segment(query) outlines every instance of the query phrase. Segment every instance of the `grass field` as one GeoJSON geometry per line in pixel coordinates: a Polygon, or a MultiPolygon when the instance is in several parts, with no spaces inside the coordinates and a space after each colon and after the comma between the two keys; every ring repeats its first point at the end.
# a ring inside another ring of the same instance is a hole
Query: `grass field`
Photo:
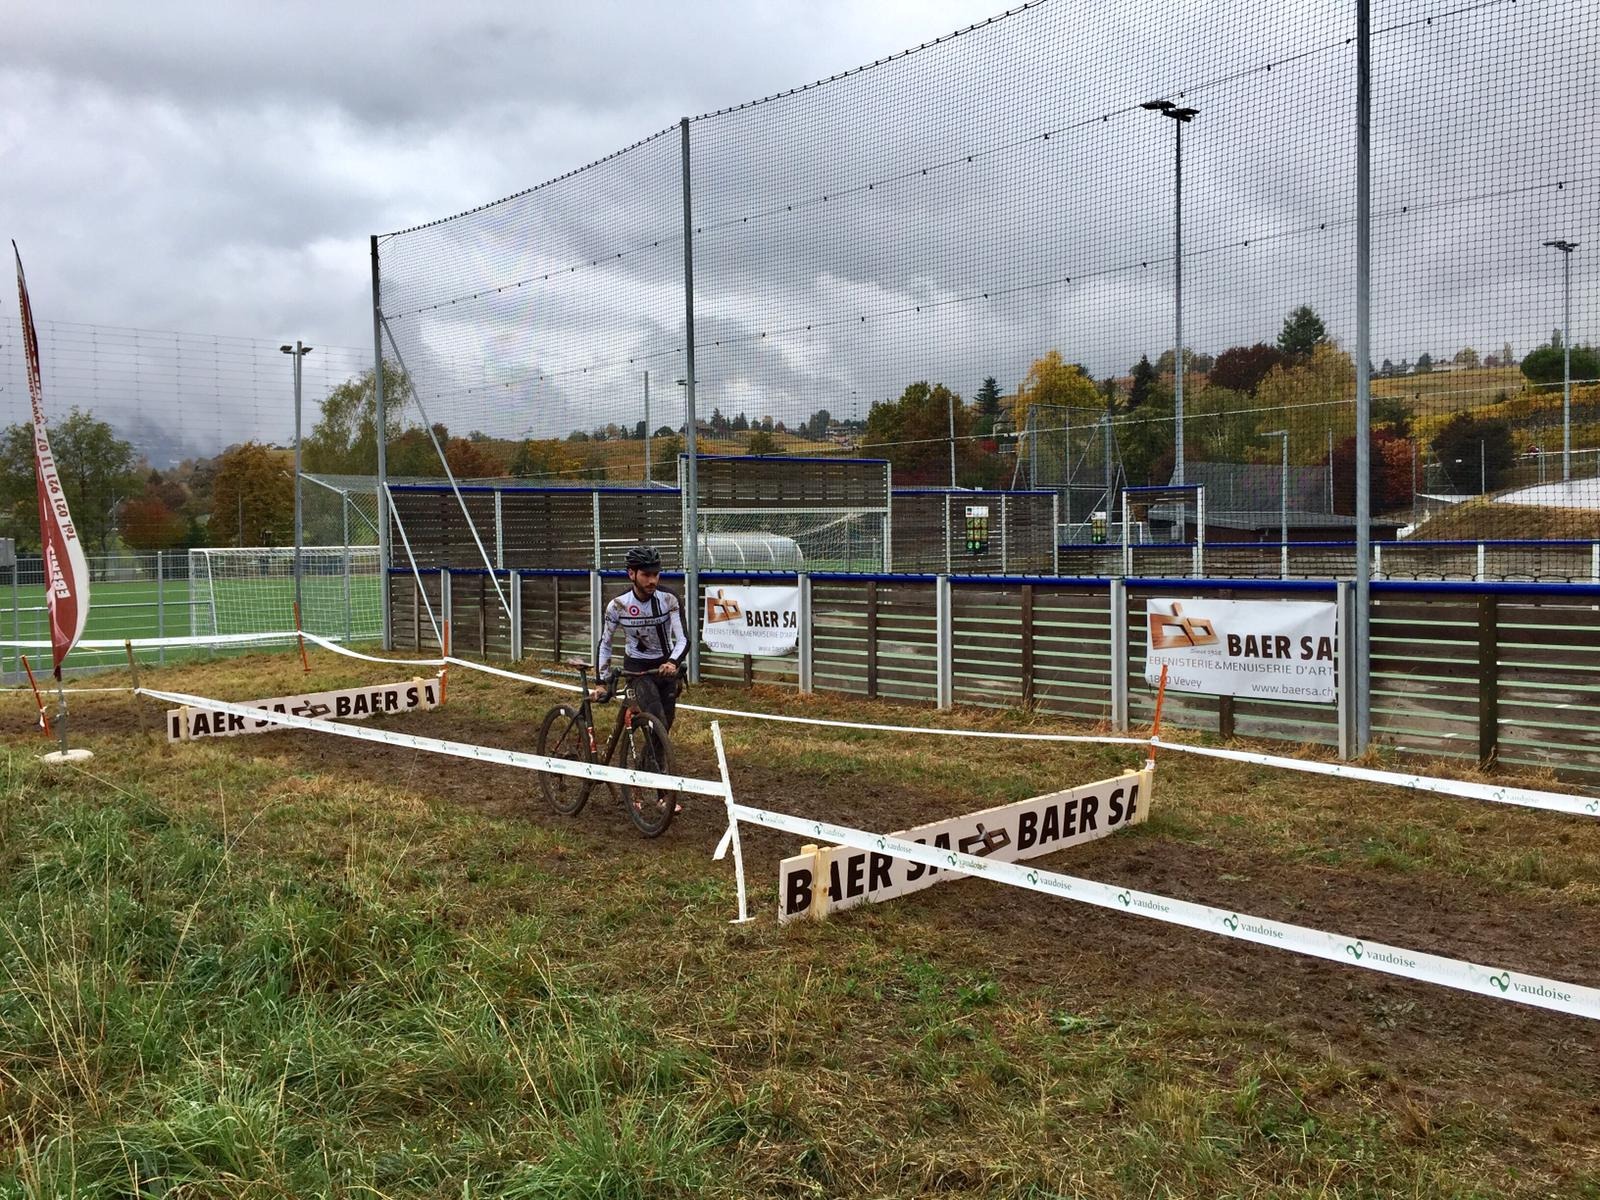
{"type": "MultiPolygon", "coordinates": [[[[818,924],[775,926],[775,867],[793,840],[747,828],[744,845],[761,920],[735,927],[731,867],[708,858],[725,822],[719,803],[696,800],[662,840],[644,843],[603,794],[574,820],[543,810],[527,773],[304,733],[167,746],[142,733],[125,695],[75,700],[77,735],[98,754],[85,771],[47,777],[21,700],[2,724],[0,816],[0,1196],[479,1196],[1600,1197],[1600,1054],[1591,1024],[966,880],[818,924]]],[[[1041,863],[1112,882],[1589,983],[1600,979],[1600,828],[1591,821],[1172,757],[1161,765],[1149,824],[1041,863]]],[[[743,801],[891,829],[1113,774],[1143,758],[1137,748],[944,741],[729,722],[730,773],[743,801]]],[[[549,693],[455,671],[446,710],[389,719],[406,731],[526,748],[549,693]]],[[[1058,728],[1014,713],[939,713],[765,691],[701,689],[694,701],[862,719],[1058,728]]],[[[295,659],[258,655],[156,671],[156,685],[234,699],[308,687],[295,659]]],[[[705,722],[685,714],[675,736],[681,769],[716,774],[705,722]]],[[[316,657],[311,686],[375,682],[410,672],[316,657]]]]}
{"type": "MultiPolygon", "coordinates": [[[[83,640],[182,637],[213,631],[213,599],[217,607],[216,623],[222,632],[293,630],[293,578],[275,576],[256,579],[218,582],[214,597],[203,588],[192,603],[189,579],[92,581],[91,604],[83,640]],[[198,623],[191,626],[191,612],[198,615],[198,623]]],[[[352,575],[349,607],[355,626],[347,626],[343,577],[307,575],[301,582],[305,603],[305,629],[343,638],[348,629],[359,637],[381,633],[380,588],[377,575],[352,575]]],[[[0,590],[0,604],[11,605],[14,612],[0,611],[0,637],[35,641],[49,638],[43,587],[21,586],[14,602],[7,591],[0,590]]],[[[68,660],[69,667],[91,668],[125,659],[123,649],[75,649],[68,660]]],[[[163,657],[178,658],[215,655],[221,650],[176,648],[165,651],[163,657]]],[[[36,664],[47,652],[28,656],[36,664]]],[[[7,651],[7,669],[16,669],[7,651]]]]}

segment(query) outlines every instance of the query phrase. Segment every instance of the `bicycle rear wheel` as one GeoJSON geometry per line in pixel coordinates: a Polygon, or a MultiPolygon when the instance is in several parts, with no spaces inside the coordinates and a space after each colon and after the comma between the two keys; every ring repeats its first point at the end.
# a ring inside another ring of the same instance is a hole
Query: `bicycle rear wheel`
{"type": "MultiPolygon", "coordinates": [[[[622,765],[635,770],[671,774],[670,742],[665,725],[654,715],[641,711],[634,711],[629,729],[624,731],[622,742],[622,765]]],[[[624,783],[621,788],[625,807],[632,822],[645,837],[657,837],[671,824],[681,792],[661,790],[624,783]]]]}
{"type": "MultiPolygon", "coordinates": [[[[546,715],[539,731],[537,752],[545,757],[582,762],[591,762],[589,734],[580,711],[565,705],[553,707],[546,715]]],[[[558,813],[571,816],[582,811],[593,785],[591,781],[573,776],[540,771],[538,775],[540,789],[547,803],[558,813]]]]}

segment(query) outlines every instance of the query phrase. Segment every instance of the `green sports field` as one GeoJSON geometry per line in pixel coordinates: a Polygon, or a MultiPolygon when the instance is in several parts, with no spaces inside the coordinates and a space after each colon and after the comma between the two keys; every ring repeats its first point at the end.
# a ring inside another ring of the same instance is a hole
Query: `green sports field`
{"type": "MultiPolygon", "coordinates": [[[[250,579],[222,580],[213,585],[198,582],[192,595],[188,578],[92,582],[89,615],[83,641],[185,637],[195,634],[286,631],[295,628],[293,578],[274,575],[250,579]]],[[[373,638],[381,635],[380,586],[377,575],[352,575],[347,603],[343,576],[303,578],[304,628],[333,637],[373,638]]],[[[49,638],[44,588],[28,585],[0,591],[0,638],[37,642],[49,638]]],[[[68,667],[92,668],[123,661],[124,650],[80,647],[69,656],[68,667]]],[[[208,648],[177,647],[155,654],[162,660],[175,654],[215,654],[208,648]]],[[[18,670],[11,651],[5,652],[5,669],[18,670]]],[[[42,652],[29,656],[34,663],[47,656],[42,652]]]]}

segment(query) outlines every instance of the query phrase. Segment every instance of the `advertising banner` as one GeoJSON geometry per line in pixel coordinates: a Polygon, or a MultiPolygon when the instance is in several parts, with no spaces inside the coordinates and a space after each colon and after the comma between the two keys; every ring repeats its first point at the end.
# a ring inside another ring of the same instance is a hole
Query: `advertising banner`
{"type": "Polygon", "coordinates": [[[1336,699],[1335,643],[1336,605],[1324,602],[1254,601],[1154,598],[1147,602],[1147,652],[1145,675],[1150,686],[1158,685],[1163,666],[1168,670],[1167,687],[1177,691],[1312,703],[1334,703],[1336,699]]]}
{"type": "MultiPolygon", "coordinates": [[[[246,707],[314,719],[362,719],[377,715],[437,708],[442,702],[440,683],[436,677],[295,696],[273,698],[248,702],[246,707]]],[[[168,710],[167,733],[169,742],[280,731],[287,727],[272,722],[251,720],[234,713],[211,712],[196,706],[168,710]]]]}
{"type": "Polygon", "coordinates": [[[702,646],[715,653],[759,656],[780,656],[794,652],[798,643],[799,621],[799,590],[797,585],[730,586],[708,585],[706,589],[702,628],[702,646]]]}
{"type": "MultiPolygon", "coordinates": [[[[923,826],[891,836],[946,850],[1004,862],[1016,862],[1101,838],[1146,819],[1154,774],[1148,769],[923,826]]],[[[872,851],[836,846],[786,859],[780,864],[779,920],[785,922],[811,913],[814,903],[827,913],[905,895],[962,875],[872,851]]]]}
{"type": "Polygon", "coordinates": [[[46,599],[55,679],[60,680],[63,660],[82,635],[89,611],[90,595],[89,574],[82,544],[74,524],[48,437],[44,410],[40,357],[35,324],[20,256],[13,241],[32,415],[34,459],[46,599]]]}

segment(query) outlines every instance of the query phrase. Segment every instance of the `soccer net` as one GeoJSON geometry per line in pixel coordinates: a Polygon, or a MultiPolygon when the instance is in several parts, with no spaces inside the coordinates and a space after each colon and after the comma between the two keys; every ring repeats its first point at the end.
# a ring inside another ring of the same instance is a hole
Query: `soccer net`
{"type": "Polygon", "coordinates": [[[1162,486],[1124,488],[1121,494],[1120,536],[1125,574],[1135,574],[1135,559],[1142,567],[1141,572],[1203,574],[1205,542],[1205,491],[1202,485],[1166,485],[1162,486]]]}
{"type": "Polygon", "coordinates": [[[699,518],[701,570],[730,570],[878,572],[884,571],[887,512],[858,508],[767,509],[750,507],[733,510],[701,508],[699,518]]]}
{"type": "MultiPolygon", "coordinates": [[[[196,636],[288,631],[285,640],[292,640],[295,621],[294,550],[288,547],[194,549],[189,552],[191,635],[196,636]]],[[[301,552],[302,629],[349,642],[382,639],[381,570],[378,548],[374,546],[304,547],[301,552]]]]}

